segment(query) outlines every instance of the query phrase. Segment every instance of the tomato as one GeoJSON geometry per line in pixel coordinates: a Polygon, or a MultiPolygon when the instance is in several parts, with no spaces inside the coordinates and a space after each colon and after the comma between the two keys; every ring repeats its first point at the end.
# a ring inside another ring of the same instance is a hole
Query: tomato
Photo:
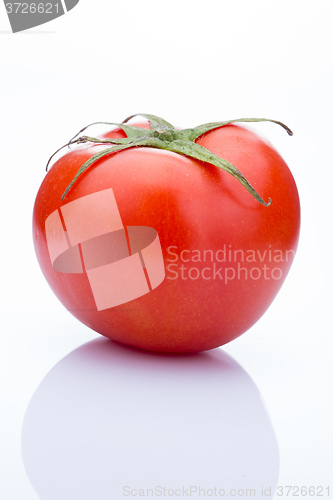
{"type": "MultiPolygon", "coordinates": [[[[208,350],[225,344],[248,330],[265,312],[277,294],[289,271],[296,251],[300,225],[300,206],[297,188],[290,170],[280,155],[268,141],[244,124],[228,123],[203,133],[194,140],[200,154],[202,147],[236,167],[267,203],[261,203],[230,173],[210,163],[172,151],[143,145],[105,154],[85,170],[61,199],[65,190],[82,166],[94,155],[105,150],[105,145],[89,142],[70,150],[56,161],[43,180],[36,198],[33,215],[33,236],[38,261],[47,281],[58,298],[75,317],[95,331],[113,340],[139,348],[154,351],[180,353],[208,350]]],[[[126,138],[126,133],[118,128],[102,136],[99,140],[126,138]]],[[[171,137],[168,143],[180,147],[171,137]]]]}

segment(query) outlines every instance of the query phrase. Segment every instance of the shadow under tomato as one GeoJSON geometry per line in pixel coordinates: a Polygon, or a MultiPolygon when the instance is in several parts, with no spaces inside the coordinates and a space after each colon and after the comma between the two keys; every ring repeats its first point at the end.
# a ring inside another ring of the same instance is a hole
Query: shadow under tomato
{"type": "Polygon", "coordinates": [[[169,355],[150,353],[126,347],[106,339],[97,339],[80,347],[61,360],[47,375],[37,389],[27,409],[22,430],[22,450],[24,464],[29,478],[41,500],[93,500],[119,499],[125,496],[157,496],[161,490],[167,496],[187,497],[191,490],[191,498],[202,498],[204,490],[209,497],[211,491],[253,488],[258,496],[262,487],[271,488],[273,493],[277,483],[279,466],[278,447],[272,426],[256,386],[244,370],[229,356],[219,349],[197,354],[169,355]]]}

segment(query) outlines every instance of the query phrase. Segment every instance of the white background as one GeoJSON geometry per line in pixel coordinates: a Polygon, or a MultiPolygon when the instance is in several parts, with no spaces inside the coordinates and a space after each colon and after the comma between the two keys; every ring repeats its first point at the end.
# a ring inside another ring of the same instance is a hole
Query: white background
{"type": "Polygon", "coordinates": [[[74,10],[48,24],[22,33],[12,34],[4,7],[0,7],[1,266],[1,314],[0,355],[1,391],[0,438],[0,498],[4,500],[34,500],[39,499],[26,475],[21,454],[21,438],[24,415],[34,392],[48,372],[71,351],[98,336],[73,318],[55,298],[41,274],[34,253],[31,232],[32,207],[50,154],[88,123],[99,120],[120,121],[130,114],[142,112],[156,114],[177,125],[187,127],[207,122],[242,117],[262,116],[283,121],[295,132],[292,138],[274,124],[257,124],[257,129],[268,137],[288,163],[298,186],[301,200],[302,228],[297,256],[289,276],[276,300],[258,323],[240,338],[222,348],[246,371],[260,392],[270,416],[280,451],[279,485],[330,486],[333,497],[333,465],[332,400],[333,392],[332,333],[332,132],[333,44],[332,23],[333,7],[331,1],[265,0],[205,1],[169,0],[164,2],[129,0],[82,0],[74,10]]]}

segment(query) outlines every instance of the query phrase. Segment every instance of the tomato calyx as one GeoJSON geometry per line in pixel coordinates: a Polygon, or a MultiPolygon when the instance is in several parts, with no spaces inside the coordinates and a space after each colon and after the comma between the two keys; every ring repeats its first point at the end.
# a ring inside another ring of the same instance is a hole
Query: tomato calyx
{"type": "Polygon", "coordinates": [[[153,136],[163,141],[170,142],[174,141],[175,140],[177,136],[172,130],[165,128],[159,128],[154,131],[153,136]]]}
{"type": "Polygon", "coordinates": [[[80,130],[66,145],[61,147],[52,155],[47,164],[46,171],[52,159],[62,148],[76,144],[91,143],[108,146],[105,149],[91,156],[80,168],[70,183],[66,188],[61,198],[62,201],[76,181],[84,171],[97,161],[105,156],[133,147],[150,147],[168,151],[211,164],[227,172],[236,178],[258,202],[267,207],[271,204],[271,198],[266,202],[236,167],[226,160],[216,155],[206,148],[196,143],[196,139],[208,132],[232,123],[272,122],[283,127],[289,135],[293,135],[292,131],[280,121],[262,118],[244,118],[204,124],[193,128],[179,130],[162,118],[148,114],[136,114],[128,117],[122,123],[96,122],[89,125],[80,130]],[[126,138],[110,138],[104,139],[92,137],[86,135],[78,136],[89,127],[98,124],[112,125],[120,128],[125,134],[126,138]],[[150,122],[150,128],[148,129],[133,125],[127,125],[128,121],[138,116],[142,116],[150,122]]]}

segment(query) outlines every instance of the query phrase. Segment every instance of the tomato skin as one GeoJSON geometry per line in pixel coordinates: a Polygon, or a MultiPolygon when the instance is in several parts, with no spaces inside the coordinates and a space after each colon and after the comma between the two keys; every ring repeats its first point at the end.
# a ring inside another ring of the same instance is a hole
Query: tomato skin
{"type": "MultiPolygon", "coordinates": [[[[37,195],[33,215],[33,229],[35,249],[40,266],[50,286],[67,309],[82,322],[97,332],[116,341],[147,350],[166,352],[195,352],[215,348],[234,339],[246,331],[262,316],[277,294],[289,270],[297,247],[300,225],[300,205],[296,184],[288,167],[276,150],[264,139],[247,127],[236,125],[228,125],[207,133],[195,141],[236,166],[265,200],[271,199],[271,205],[266,207],[258,203],[235,178],[214,166],[170,152],[144,147],[128,149],[102,159],[88,169],[74,185],[62,202],[60,197],[83,163],[102,147],[98,146],[81,147],[69,152],[55,163],[46,176],[37,195]],[[50,214],[69,202],[112,187],[124,226],[148,226],[157,230],[163,253],[166,276],[163,282],[152,291],[136,299],[108,309],[97,311],[86,274],[60,273],[52,267],[46,240],[45,221],[50,214]],[[226,282],[226,271],[230,278],[226,282]]],[[[112,131],[104,136],[123,137],[122,131],[112,131]]]]}

